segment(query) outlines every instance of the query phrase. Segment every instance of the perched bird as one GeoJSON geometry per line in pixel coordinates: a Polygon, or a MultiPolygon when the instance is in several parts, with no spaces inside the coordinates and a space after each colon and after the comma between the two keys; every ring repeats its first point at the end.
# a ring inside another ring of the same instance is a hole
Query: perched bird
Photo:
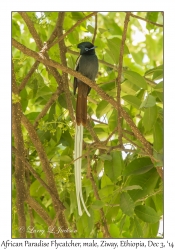
{"type": "MultiPolygon", "coordinates": [[[[76,125],[75,134],[74,155],[74,159],[75,179],[76,193],[78,209],[78,213],[81,217],[82,215],[81,202],[87,215],[90,216],[90,214],[87,209],[84,200],[82,190],[81,170],[82,162],[82,156],[83,134],[83,126],[86,126],[87,118],[87,97],[91,89],[90,87],[80,80],[74,77],[74,95],[76,92],[77,87],[78,89],[77,101],[76,108],[76,125]]],[[[79,72],[91,80],[94,81],[98,71],[98,60],[95,54],[95,47],[92,43],[88,42],[83,42],[77,45],[80,50],[80,55],[77,60],[75,70],[79,72]]]]}
{"type": "MultiPolygon", "coordinates": [[[[77,60],[75,68],[75,70],[79,72],[91,80],[94,81],[98,71],[98,59],[95,53],[95,48],[96,48],[92,43],[88,42],[83,42],[81,43],[76,47],[80,49],[80,55],[77,60]]],[[[77,101],[76,108],[76,122],[78,126],[81,124],[86,127],[87,117],[87,97],[91,89],[90,87],[78,79],[74,77],[74,95],[76,92],[77,87],[78,89],[77,101]]]]}

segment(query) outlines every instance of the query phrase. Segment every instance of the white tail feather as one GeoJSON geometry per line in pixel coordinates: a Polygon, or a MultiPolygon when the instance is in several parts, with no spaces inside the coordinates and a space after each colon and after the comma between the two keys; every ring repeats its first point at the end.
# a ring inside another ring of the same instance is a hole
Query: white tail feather
{"type": "Polygon", "coordinates": [[[85,211],[90,218],[90,215],[88,211],[84,202],[83,196],[82,193],[81,173],[82,158],[79,158],[80,157],[82,156],[82,152],[83,136],[83,126],[81,125],[79,126],[78,127],[76,123],[75,141],[74,149],[75,151],[74,159],[75,177],[76,193],[78,208],[78,212],[81,217],[82,215],[82,211],[80,201],[81,200],[83,206],[85,211]],[[77,159],[78,157],[79,159],[77,159]]]}

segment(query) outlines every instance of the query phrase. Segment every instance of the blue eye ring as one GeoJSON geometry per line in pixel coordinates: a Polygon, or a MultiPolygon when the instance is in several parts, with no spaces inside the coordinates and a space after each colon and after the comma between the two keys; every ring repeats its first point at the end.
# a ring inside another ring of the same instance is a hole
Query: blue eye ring
{"type": "Polygon", "coordinates": [[[98,46],[95,46],[91,48],[85,48],[85,51],[88,51],[96,48],[98,46]]]}

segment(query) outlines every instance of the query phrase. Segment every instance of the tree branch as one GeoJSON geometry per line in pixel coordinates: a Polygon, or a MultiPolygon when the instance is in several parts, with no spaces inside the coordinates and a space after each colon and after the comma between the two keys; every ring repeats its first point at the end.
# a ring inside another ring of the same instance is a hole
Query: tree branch
{"type": "Polygon", "coordinates": [[[117,88],[117,96],[118,114],[118,137],[119,143],[121,146],[123,145],[122,140],[122,124],[121,107],[121,100],[120,96],[121,88],[121,80],[123,65],[123,60],[124,48],[126,37],[127,30],[130,14],[130,12],[127,12],[124,23],[124,29],[123,31],[121,44],[119,58],[118,75],[117,80],[116,78],[117,88]]]}
{"type": "MultiPolygon", "coordinates": [[[[89,178],[91,182],[94,193],[94,195],[97,200],[101,200],[99,194],[98,195],[98,191],[93,175],[91,171],[90,163],[90,159],[89,152],[88,153],[88,165],[87,178],[89,178]]],[[[104,238],[111,238],[108,228],[107,222],[106,221],[104,212],[102,208],[101,207],[100,211],[103,222],[104,226],[103,224],[104,238]]]]}
{"type": "MultiPolygon", "coordinates": [[[[59,224],[65,228],[68,228],[67,223],[65,219],[64,212],[63,214],[64,207],[60,200],[58,195],[57,190],[55,183],[54,178],[48,159],[43,147],[43,146],[34,128],[27,118],[23,115],[22,116],[22,120],[21,120],[23,124],[27,130],[32,141],[35,147],[39,157],[42,164],[43,170],[45,172],[48,186],[50,187],[52,191],[52,195],[51,195],[53,202],[53,206],[54,204],[55,211],[59,211],[59,224]]],[[[71,237],[70,233],[63,233],[65,237],[71,237]]]]}
{"type": "Polygon", "coordinates": [[[38,48],[41,49],[42,47],[42,41],[40,39],[40,37],[39,37],[37,32],[34,26],[32,21],[30,19],[26,13],[27,12],[18,12],[21,16],[25,22],[27,26],[35,41],[38,48]]]}
{"type": "Polygon", "coordinates": [[[133,17],[144,21],[150,23],[159,27],[163,27],[163,25],[153,22],[145,18],[140,17],[131,13],[132,18],[133,17]]]}
{"type": "MultiPolygon", "coordinates": [[[[38,53],[35,52],[27,48],[23,45],[18,42],[14,39],[12,39],[12,45],[22,51],[23,53],[33,57],[37,60],[43,63],[43,64],[51,66],[61,70],[64,72],[68,73],[82,81],[95,90],[102,98],[108,102],[117,110],[119,109],[117,102],[100,88],[96,83],[92,81],[88,78],[84,76],[80,73],[73,70],[62,65],[61,64],[49,59],[46,59],[42,54],[38,53]]],[[[136,138],[141,141],[145,148],[145,151],[150,155],[152,155],[152,148],[149,143],[144,137],[134,123],[131,118],[126,112],[123,108],[120,108],[121,114],[122,116],[126,121],[132,130],[136,138]]]]}
{"type": "MultiPolygon", "coordinates": [[[[65,93],[66,100],[67,104],[67,108],[68,108],[71,119],[75,127],[75,119],[74,115],[73,106],[71,101],[71,97],[69,89],[68,78],[68,74],[65,72],[64,71],[62,76],[63,82],[63,86],[65,93]]],[[[66,56],[66,47],[64,41],[64,39],[62,39],[59,43],[60,54],[61,60],[63,66],[67,67],[66,56]]],[[[65,13],[66,12],[60,12],[59,15],[59,24],[57,34],[58,32],[58,37],[61,37],[63,34],[63,24],[65,13]]]]}
{"type": "MultiPolygon", "coordinates": [[[[42,51],[43,47],[42,42],[37,32],[36,31],[36,30],[33,23],[30,19],[26,13],[27,12],[19,12],[19,13],[22,17],[26,23],[27,26],[36,43],[36,46],[37,44],[39,50],[42,51]]],[[[55,68],[49,67],[47,69],[47,64],[46,66],[47,70],[51,72],[57,82],[58,86],[59,84],[62,89],[63,84],[62,79],[58,72],[55,68]]],[[[49,57],[47,53],[45,52],[47,51],[44,51],[42,52],[44,56],[48,59],[49,59],[49,57]]],[[[53,40],[53,37],[52,38],[53,40]]]]}
{"type": "Polygon", "coordinates": [[[94,35],[92,40],[92,44],[94,44],[97,32],[97,15],[95,15],[95,24],[94,35]]]}
{"type": "Polygon", "coordinates": [[[58,40],[55,41],[51,43],[48,47],[48,49],[50,48],[57,43],[58,43],[63,39],[69,34],[78,26],[84,21],[91,17],[91,16],[96,15],[97,15],[97,12],[92,12],[92,13],[86,16],[80,20],[78,20],[76,24],[75,24],[66,32],[59,37],[58,40]]]}
{"type": "Polygon", "coordinates": [[[56,201],[57,199],[58,206],[59,206],[61,201],[60,201],[58,197],[56,196],[55,195],[50,187],[51,186],[49,186],[41,179],[39,175],[31,166],[20,153],[16,148],[12,147],[12,152],[15,153],[16,157],[18,157],[23,163],[32,174],[40,183],[47,191],[52,197],[53,195],[56,201]]]}
{"type": "Polygon", "coordinates": [[[33,125],[35,129],[38,125],[39,120],[43,118],[46,114],[49,109],[52,105],[58,98],[58,96],[64,91],[59,88],[61,87],[58,87],[56,92],[52,94],[51,98],[50,98],[42,110],[36,118],[34,123],[33,125]]]}
{"type": "MultiPolygon", "coordinates": [[[[17,190],[16,199],[16,203],[18,218],[18,224],[19,228],[20,238],[26,238],[26,221],[24,207],[24,203],[26,196],[25,175],[25,170],[24,166],[22,162],[19,158],[15,158],[15,172],[16,192],[17,190]]],[[[17,149],[20,151],[21,155],[25,155],[24,143],[23,138],[21,127],[21,114],[20,110],[22,105],[18,102],[12,104],[12,130],[14,137],[14,143],[17,149]]],[[[18,94],[18,89],[16,83],[15,75],[14,71],[13,62],[12,65],[12,90],[14,94],[18,94]]]]}
{"type": "Polygon", "coordinates": [[[28,81],[37,68],[40,62],[36,61],[33,65],[30,70],[21,83],[18,89],[19,89],[19,92],[24,89],[28,81]]]}

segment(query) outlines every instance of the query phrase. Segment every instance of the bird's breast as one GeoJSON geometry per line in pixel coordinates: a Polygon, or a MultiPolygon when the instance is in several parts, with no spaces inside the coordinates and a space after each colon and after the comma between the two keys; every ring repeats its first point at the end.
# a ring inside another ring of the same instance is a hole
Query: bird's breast
{"type": "Polygon", "coordinates": [[[79,66],[78,71],[85,76],[94,81],[98,71],[98,60],[96,55],[82,55],[80,58],[79,62],[79,66]]]}

